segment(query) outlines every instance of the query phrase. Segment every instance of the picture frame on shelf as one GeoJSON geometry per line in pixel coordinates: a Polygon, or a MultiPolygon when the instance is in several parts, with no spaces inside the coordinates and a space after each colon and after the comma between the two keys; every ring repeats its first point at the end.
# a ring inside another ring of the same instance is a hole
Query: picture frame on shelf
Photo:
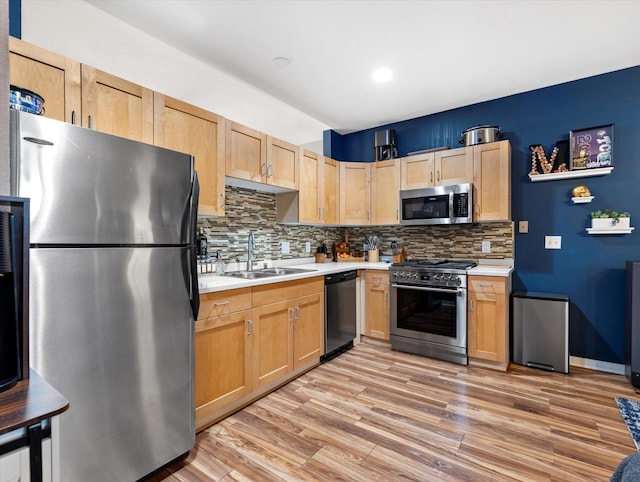
{"type": "Polygon", "coordinates": [[[570,170],[581,170],[608,167],[613,167],[614,143],[614,124],[609,124],[583,129],[570,131],[570,170]]]}

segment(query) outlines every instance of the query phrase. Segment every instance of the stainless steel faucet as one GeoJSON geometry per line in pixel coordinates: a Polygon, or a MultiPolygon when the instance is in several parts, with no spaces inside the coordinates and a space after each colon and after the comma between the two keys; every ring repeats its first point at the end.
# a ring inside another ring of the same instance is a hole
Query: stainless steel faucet
{"type": "Polygon", "coordinates": [[[253,232],[249,231],[247,250],[248,255],[247,266],[247,271],[252,271],[253,269],[253,251],[255,247],[255,238],[253,232]]]}

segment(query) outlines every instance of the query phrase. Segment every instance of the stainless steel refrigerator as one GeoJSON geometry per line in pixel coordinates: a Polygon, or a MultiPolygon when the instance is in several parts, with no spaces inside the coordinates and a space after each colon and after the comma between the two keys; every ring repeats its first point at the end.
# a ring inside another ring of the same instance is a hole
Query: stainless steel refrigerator
{"type": "Polygon", "coordinates": [[[69,410],[60,416],[60,445],[61,479],[66,482],[133,481],[188,453],[195,441],[193,382],[193,327],[198,307],[195,241],[198,184],[191,156],[18,111],[10,111],[11,193],[31,199],[30,296],[30,366],[71,401],[69,410]]]}

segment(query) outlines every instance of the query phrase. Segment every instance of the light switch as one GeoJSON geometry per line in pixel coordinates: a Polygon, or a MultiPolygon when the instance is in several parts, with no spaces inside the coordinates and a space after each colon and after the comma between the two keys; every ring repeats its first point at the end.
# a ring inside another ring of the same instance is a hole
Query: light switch
{"type": "Polygon", "coordinates": [[[311,244],[308,240],[305,244],[305,249],[306,253],[310,253],[311,251],[311,244]]]}
{"type": "Polygon", "coordinates": [[[282,241],[281,244],[281,253],[284,254],[289,254],[290,252],[290,242],[288,241],[282,241]]]}
{"type": "Polygon", "coordinates": [[[545,249],[561,249],[561,241],[562,237],[560,236],[545,236],[545,249]]]}
{"type": "Polygon", "coordinates": [[[518,232],[521,233],[528,233],[528,221],[522,220],[524,221],[519,221],[518,226],[518,232]]]}
{"type": "Polygon", "coordinates": [[[482,253],[490,253],[491,251],[491,241],[487,240],[483,240],[485,241],[482,241],[482,253]]]}

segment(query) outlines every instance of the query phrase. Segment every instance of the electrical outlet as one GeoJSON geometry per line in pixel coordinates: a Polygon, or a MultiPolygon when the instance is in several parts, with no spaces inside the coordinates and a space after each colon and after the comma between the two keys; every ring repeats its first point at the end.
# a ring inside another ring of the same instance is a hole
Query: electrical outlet
{"type": "Polygon", "coordinates": [[[491,251],[491,241],[487,240],[483,240],[485,241],[482,241],[482,253],[490,253],[491,251]]]}
{"type": "Polygon", "coordinates": [[[311,244],[308,240],[305,244],[305,249],[306,253],[310,253],[311,251],[311,244]]]}
{"type": "Polygon", "coordinates": [[[284,254],[289,254],[290,252],[290,242],[288,241],[282,241],[281,244],[281,253],[284,254]]]}
{"type": "Polygon", "coordinates": [[[518,226],[518,232],[521,233],[528,233],[528,221],[524,220],[523,221],[519,221],[518,226]]]}
{"type": "Polygon", "coordinates": [[[561,243],[562,237],[560,236],[545,236],[545,249],[561,249],[561,243]]]}

